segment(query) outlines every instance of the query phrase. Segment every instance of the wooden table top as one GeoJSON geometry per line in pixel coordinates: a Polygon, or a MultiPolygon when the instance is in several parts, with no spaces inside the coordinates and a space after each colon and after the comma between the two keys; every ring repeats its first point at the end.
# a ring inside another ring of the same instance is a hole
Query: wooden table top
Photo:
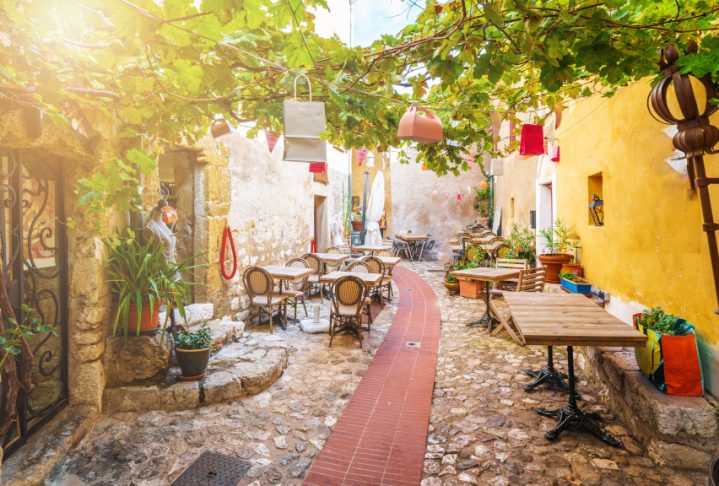
{"type": "Polygon", "coordinates": [[[387,256],[379,256],[375,257],[378,258],[385,266],[392,267],[396,265],[401,261],[401,257],[387,256]]]}
{"type": "Polygon", "coordinates": [[[274,278],[285,280],[298,281],[313,274],[314,272],[311,268],[293,267],[289,267],[278,265],[270,265],[266,266],[260,266],[265,270],[274,278]]]}
{"type": "Polygon", "coordinates": [[[349,258],[349,254],[333,253],[312,253],[312,255],[316,256],[319,260],[325,263],[340,263],[344,261],[349,258]]]}
{"type": "Polygon", "coordinates": [[[359,245],[351,247],[354,250],[359,251],[376,252],[386,250],[391,250],[391,246],[383,245],[359,245]]]}
{"type": "Polygon", "coordinates": [[[320,282],[325,283],[333,283],[342,277],[349,276],[354,276],[359,278],[368,286],[374,286],[381,282],[383,275],[378,273],[368,273],[333,271],[335,272],[330,272],[320,277],[320,282]]]}
{"type": "Polygon", "coordinates": [[[518,292],[504,292],[504,298],[509,305],[513,320],[527,345],[588,346],[630,346],[637,347],[643,345],[647,339],[645,335],[611,315],[583,295],[518,292]]]}
{"type": "Polygon", "coordinates": [[[450,272],[451,275],[459,279],[483,281],[495,282],[518,277],[520,271],[517,269],[480,267],[472,269],[458,270],[450,272]]]}
{"type": "Polygon", "coordinates": [[[396,235],[397,238],[407,241],[421,241],[430,239],[430,235],[412,234],[404,234],[400,235],[396,235]]]}

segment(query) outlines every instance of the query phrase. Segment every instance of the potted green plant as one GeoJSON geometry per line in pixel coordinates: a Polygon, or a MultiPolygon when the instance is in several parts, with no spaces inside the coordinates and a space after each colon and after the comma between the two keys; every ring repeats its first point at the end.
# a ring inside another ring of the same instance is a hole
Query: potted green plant
{"type": "Polygon", "coordinates": [[[459,280],[450,273],[452,271],[458,269],[456,265],[452,265],[448,263],[445,266],[445,274],[444,285],[450,294],[458,293],[459,289],[459,280]]]}
{"type": "Polygon", "coordinates": [[[591,283],[583,278],[574,273],[561,271],[559,275],[562,287],[563,288],[572,293],[585,294],[591,293],[591,283]]]}
{"type": "Polygon", "coordinates": [[[163,253],[163,247],[152,242],[142,243],[130,229],[121,234],[115,234],[105,241],[110,254],[105,264],[112,287],[112,291],[117,297],[117,307],[113,323],[113,335],[117,335],[121,328],[125,339],[131,334],[139,335],[143,332],[155,331],[159,329],[159,311],[163,302],[167,304],[167,317],[176,306],[184,319],[185,314],[183,302],[192,283],[178,278],[178,273],[189,268],[187,265],[167,262],[163,253]]]}
{"type": "Polygon", "coordinates": [[[212,334],[206,322],[201,328],[195,331],[183,330],[177,332],[174,338],[176,356],[180,366],[183,380],[197,380],[203,377],[207,367],[212,346],[212,334]]]}
{"type": "Polygon", "coordinates": [[[535,252],[534,235],[530,229],[526,227],[522,227],[516,222],[512,224],[512,228],[510,233],[506,239],[508,246],[507,258],[521,259],[525,259],[531,264],[535,263],[536,256],[535,252]]]}
{"type": "Polygon", "coordinates": [[[491,216],[491,191],[489,185],[485,180],[484,183],[475,189],[475,195],[474,208],[478,213],[478,223],[484,227],[489,227],[491,216]]]}
{"type": "Polygon", "coordinates": [[[544,253],[539,255],[538,259],[547,270],[546,281],[552,283],[560,283],[559,274],[563,264],[571,262],[574,258],[572,254],[568,253],[570,249],[578,246],[578,243],[573,243],[571,234],[567,226],[558,218],[552,227],[543,229],[539,232],[545,241],[545,246],[544,253]]]}

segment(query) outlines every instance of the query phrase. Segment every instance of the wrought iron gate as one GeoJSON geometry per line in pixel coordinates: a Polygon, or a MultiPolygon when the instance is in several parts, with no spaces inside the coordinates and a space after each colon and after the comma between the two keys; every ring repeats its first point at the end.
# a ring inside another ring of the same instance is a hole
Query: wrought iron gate
{"type": "Polygon", "coordinates": [[[33,390],[28,394],[20,392],[18,407],[19,412],[7,436],[1,439],[7,455],[24,442],[28,436],[64,406],[67,401],[67,258],[64,226],[62,169],[58,161],[36,152],[5,150],[0,147],[0,257],[4,272],[9,280],[9,297],[19,321],[22,317],[24,305],[34,309],[46,325],[53,325],[54,332],[34,336],[29,343],[33,352],[32,373],[33,390]]]}

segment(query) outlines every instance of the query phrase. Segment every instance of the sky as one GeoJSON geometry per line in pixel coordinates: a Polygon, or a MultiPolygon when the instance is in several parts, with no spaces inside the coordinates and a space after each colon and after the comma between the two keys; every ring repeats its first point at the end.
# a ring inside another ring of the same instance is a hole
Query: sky
{"type": "MultiPolygon", "coordinates": [[[[410,2],[406,0],[353,0],[352,15],[353,19],[352,38],[352,45],[367,46],[384,34],[397,32],[416,18],[420,11],[419,7],[412,7],[410,2]]],[[[336,33],[344,43],[350,44],[350,0],[327,0],[331,12],[321,10],[317,12],[316,30],[319,35],[328,37],[336,33]]],[[[423,4],[421,0],[417,3],[423,4]]]]}

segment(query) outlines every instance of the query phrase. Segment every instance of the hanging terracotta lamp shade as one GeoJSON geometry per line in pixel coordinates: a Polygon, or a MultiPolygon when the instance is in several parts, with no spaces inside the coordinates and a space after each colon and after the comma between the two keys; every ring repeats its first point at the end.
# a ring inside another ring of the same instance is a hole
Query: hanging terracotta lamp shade
{"type": "Polygon", "coordinates": [[[231,131],[230,125],[222,115],[218,114],[213,121],[210,127],[210,131],[212,135],[215,139],[219,137],[230,133],[231,131]]]}
{"type": "Polygon", "coordinates": [[[488,180],[482,180],[479,185],[480,189],[485,190],[488,188],[489,188],[489,183],[486,181],[488,180]]]}
{"type": "Polygon", "coordinates": [[[544,143],[543,126],[535,124],[523,124],[521,129],[520,150],[520,155],[541,155],[545,153],[544,143]]]}
{"type": "Polygon", "coordinates": [[[412,105],[404,115],[400,119],[397,135],[400,139],[413,141],[423,144],[430,144],[440,142],[443,138],[443,129],[441,121],[438,116],[426,108],[412,105]]]}

